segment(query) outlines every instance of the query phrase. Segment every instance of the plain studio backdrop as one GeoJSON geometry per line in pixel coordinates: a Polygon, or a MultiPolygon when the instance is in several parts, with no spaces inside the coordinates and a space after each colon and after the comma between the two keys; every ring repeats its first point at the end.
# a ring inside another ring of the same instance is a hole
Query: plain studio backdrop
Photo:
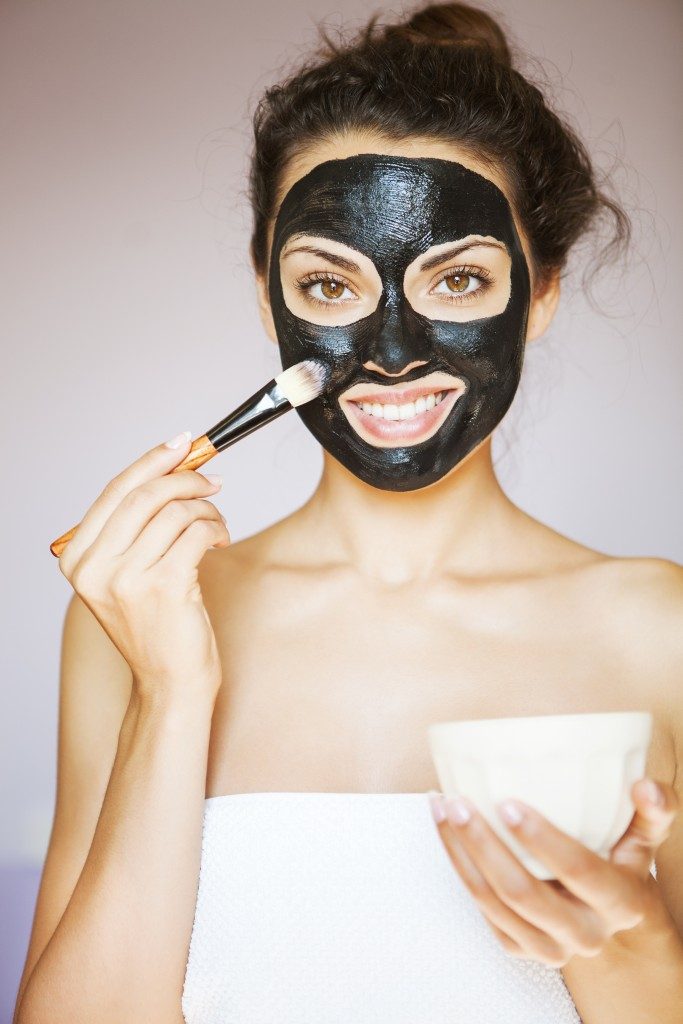
{"type": "MultiPolygon", "coordinates": [[[[276,348],[260,328],[247,251],[251,220],[245,190],[251,111],[262,90],[315,43],[319,18],[331,31],[358,24],[370,11],[366,0],[335,4],[288,1],[170,0],[5,0],[0,6],[0,97],[3,141],[0,175],[3,238],[0,280],[3,359],[4,498],[2,504],[3,561],[0,857],[7,878],[35,877],[47,844],[54,798],[60,633],[70,589],[48,549],[48,542],[77,521],[107,480],[147,448],[186,428],[199,435],[281,369],[276,348]]],[[[493,9],[518,45],[541,62],[531,69],[574,121],[602,168],[616,164],[615,181],[635,222],[635,246],[627,267],[600,275],[594,309],[581,292],[581,275],[596,245],[577,253],[557,319],[547,337],[529,346],[520,390],[493,443],[499,478],[514,502],[558,531],[609,554],[682,559],[681,512],[683,221],[679,196],[683,170],[680,124],[683,9],[677,0],[511,0],[493,9]]],[[[321,468],[321,450],[293,412],[221,455],[210,468],[225,477],[217,501],[237,541],[300,507],[316,484],[321,468]]],[[[26,908],[20,925],[5,939],[15,960],[24,955],[26,908]]]]}

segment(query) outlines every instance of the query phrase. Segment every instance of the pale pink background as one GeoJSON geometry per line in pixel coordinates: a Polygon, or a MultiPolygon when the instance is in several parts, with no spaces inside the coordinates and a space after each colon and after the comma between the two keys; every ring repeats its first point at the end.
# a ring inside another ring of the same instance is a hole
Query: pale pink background
{"type": "MultiPolygon", "coordinates": [[[[5,441],[4,475],[0,742],[0,1024],[9,1022],[52,816],[57,722],[59,640],[69,589],[48,551],[49,540],[76,521],[107,480],[144,449],[185,428],[200,434],[280,369],[277,354],[259,326],[246,252],[250,220],[244,192],[251,110],[263,87],[316,40],[314,21],[326,15],[329,28],[340,25],[339,7],[309,0],[253,0],[246,4],[212,0],[4,0],[0,5],[0,223],[3,227],[0,303],[4,366],[1,410],[5,441]]],[[[604,275],[597,298],[613,317],[594,313],[573,281],[549,338],[529,348],[521,390],[494,443],[501,480],[519,505],[562,532],[609,553],[682,559],[681,494],[683,254],[681,105],[683,12],[678,0],[507,0],[504,19],[523,48],[541,59],[557,96],[604,164],[617,152],[626,162],[617,179],[636,217],[636,251],[625,272],[604,275]]],[[[293,413],[233,448],[213,464],[227,482],[218,501],[237,540],[300,506],[315,485],[321,464],[319,449],[293,413]]],[[[367,0],[351,0],[342,8],[346,23],[368,15],[367,0]]]]}
{"type": "MultiPolygon", "coordinates": [[[[3,558],[0,860],[7,864],[41,862],[51,820],[55,758],[59,639],[69,588],[48,551],[49,540],[76,521],[107,480],[144,449],[185,428],[201,433],[281,368],[259,325],[246,252],[250,218],[244,194],[250,111],[264,86],[315,39],[314,20],[329,12],[328,24],[340,24],[339,6],[304,0],[233,2],[226,0],[3,0],[0,11],[2,294],[4,463],[3,558]]],[[[593,311],[579,294],[569,295],[549,338],[529,349],[522,388],[496,442],[501,480],[523,508],[572,537],[616,555],[654,555],[681,560],[682,313],[683,277],[680,108],[683,11],[677,0],[507,0],[504,19],[523,47],[543,60],[560,99],[596,151],[608,155],[621,148],[627,167],[619,175],[629,203],[647,211],[638,217],[639,245],[645,258],[621,278],[605,276],[598,298],[619,315],[611,320],[593,311]]],[[[317,445],[292,413],[223,455],[213,466],[226,480],[218,501],[237,540],[301,505],[315,484],[321,461],[317,445]]],[[[367,14],[367,0],[352,0],[342,8],[347,22],[367,14]]]]}

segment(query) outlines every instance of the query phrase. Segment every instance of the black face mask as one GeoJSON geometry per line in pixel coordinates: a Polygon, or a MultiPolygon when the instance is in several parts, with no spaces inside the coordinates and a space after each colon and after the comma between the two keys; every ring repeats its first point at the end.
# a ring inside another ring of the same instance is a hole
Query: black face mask
{"type": "Polygon", "coordinates": [[[275,224],[269,275],[269,295],[284,370],[305,358],[317,358],[332,369],[326,390],[318,398],[297,408],[300,418],[325,449],[361,480],[380,489],[403,491],[419,489],[439,480],[491,433],[511,405],[521,375],[530,295],[529,272],[508,202],[493,182],[453,161],[366,154],[322,163],[293,185],[282,202],[275,224]],[[430,247],[474,234],[493,237],[505,244],[511,259],[509,301],[501,314],[464,322],[433,320],[414,311],[403,292],[405,269],[430,247]],[[374,312],[347,326],[318,326],[291,313],[284,300],[279,265],[281,249],[290,236],[303,233],[338,241],[366,255],[375,264],[384,289],[374,312]],[[390,448],[374,446],[356,434],[338,403],[338,396],[355,383],[385,384],[412,381],[438,370],[461,377],[468,386],[435,434],[422,443],[390,448]],[[420,360],[427,363],[391,380],[363,367],[370,360],[389,373],[398,374],[409,363],[420,360]]]}

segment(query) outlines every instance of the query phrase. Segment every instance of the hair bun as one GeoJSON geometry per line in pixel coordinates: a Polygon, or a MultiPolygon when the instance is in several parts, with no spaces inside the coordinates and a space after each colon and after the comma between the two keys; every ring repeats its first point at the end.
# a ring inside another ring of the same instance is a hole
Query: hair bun
{"type": "Polygon", "coordinates": [[[501,63],[511,68],[512,59],[506,36],[496,21],[484,11],[465,4],[455,3],[431,4],[418,11],[407,21],[387,26],[385,30],[385,39],[401,39],[415,43],[426,43],[447,46],[472,45],[488,50],[501,63]]]}

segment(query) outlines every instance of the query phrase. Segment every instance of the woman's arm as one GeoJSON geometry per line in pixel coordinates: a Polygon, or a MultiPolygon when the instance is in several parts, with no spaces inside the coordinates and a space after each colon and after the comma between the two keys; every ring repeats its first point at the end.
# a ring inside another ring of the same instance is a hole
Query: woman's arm
{"type": "Polygon", "coordinates": [[[680,626],[683,609],[683,571],[671,562],[649,569],[648,593],[642,585],[630,601],[633,612],[628,653],[631,660],[641,658],[639,673],[648,690],[647,703],[657,700],[665,708],[676,754],[675,784],[658,779],[661,802],[653,800],[641,779],[630,789],[636,811],[626,832],[612,848],[608,862],[556,828],[532,808],[515,801],[524,813],[521,821],[507,823],[527,850],[552,869],[556,882],[540,881],[530,875],[468,800],[472,818],[465,824],[453,814],[454,806],[435,809],[441,835],[452,861],[503,947],[511,956],[535,960],[559,967],[585,1024],[679,1024],[683,1019],[683,820],[678,812],[683,803],[683,776],[680,768],[683,733],[683,702],[679,680],[683,655],[680,626]],[[657,881],[648,871],[654,857],[657,865],[657,881]]]}
{"type": "MultiPolygon", "coordinates": [[[[656,852],[657,879],[650,878],[649,886],[660,897],[652,905],[658,912],[634,928],[616,934],[597,958],[573,957],[561,970],[585,1024],[602,1024],[616,1020],[623,1024],[678,1024],[683,1018],[683,813],[673,820],[668,837],[656,852]]],[[[650,639],[643,661],[643,679],[656,680],[667,711],[676,765],[673,789],[683,809],[683,688],[680,683],[683,667],[683,569],[674,563],[659,561],[654,564],[648,597],[649,620],[643,624],[643,607],[640,603],[637,612],[642,633],[650,639]]]]}
{"type": "Polygon", "coordinates": [[[59,698],[56,801],[49,844],[42,873],[29,945],[17,999],[19,1003],[29,977],[55,930],[70,900],[88,854],[112,769],[122,723],[131,694],[131,670],[98,622],[77,595],[73,595],[67,610],[63,632],[59,698]]]}
{"type": "Polygon", "coordinates": [[[660,845],[665,842],[678,811],[679,797],[669,784],[658,782],[664,803],[654,804],[642,779],[630,789],[636,810],[629,828],[605,859],[560,830],[529,805],[513,800],[522,815],[518,822],[507,821],[518,842],[553,872],[552,882],[536,879],[507,847],[472,802],[462,797],[434,801],[435,815],[447,853],[504,948],[511,957],[538,961],[560,969],[585,1024],[680,1024],[683,1001],[683,940],[648,868],[660,845]],[[457,814],[459,805],[467,808],[471,816],[465,821],[457,814]]]}
{"type": "Polygon", "coordinates": [[[633,928],[616,934],[597,957],[587,958],[576,956],[560,969],[584,1024],[660,1024],[679,1024],[683,1018],[683,943],[674,922],[661,905],[662,912],[633,928]]]}
{"type": "MultiPolygon", "coordinates": [[[[65,880],[57,862],[52,864],[52,893],[40,892],[46,920],[38,913],[33,931],[37,939],[17,1008],[16,1024],[70,1024],[144,1021],[182,1024],[181,995],[194,910],[201,848],[202,815],[212,703],[198,694],[192,702],[179,700],[141,701],[133,689],[123,719],[111,773],[93,836],[81,832],[84,864],[71,894],[64,892],[65,880]]],[[[82,672],[71,677],[67,664],[63,679],[62,709],[68,708],[71,718],[60,722],[60,734],[69,736],[68,746],[60,750],[60,775],[75,783],[71,767],[77,759],[93,773],[60,792],[54,832],[65,854],[63,864],[67,874],[68,848],[75,852],[69,840],[70,823],[77,830],[83,814],[93,814],[92,800],[101,786],[108,749],[107,728],[99,725],[96,732],[104,756],[98,761],[87,736],[78,737],[72,723],[78,716],[86,729],[93,718],[85,720],[70,691],[86,681],[82,672]]],[[[98,685],[97,658],[88,658],[89,684],[105,707],[120,700],[120,690],[108,699],[98,685]]],[[[72,614],[65,630],[65,653],[78,648],[72,614]]],[[[91,615],[84,607],[75,617],[91,615]]],[[[103,656],[108,639],[102,634],[103,656]]]]}
{"type": "MultiPolygon", "coordinates": [[[[65,649],[73,653],[63,661],[62,710],[70,709],[59,738],[69,737],[60,764],[59,828],[54,830],[56,857],[58,833],[72,851],[58,890],[46,892],[31,956],[34,962],[39,942],[42,948],[24,980],[15,1018],[17,1024],[148,1024],[182,1022],[181,994],[197,889],[210,725],[222,673],[217,647],[199,585],[198,565],[208,548],[230,544],[223,517],[207,498],[221,483],[191,471],[172,472],[188,452],[189,437],[182,435],[148,452],[108,484],[86,514],[60,559],[60,569],[130,669],[130,690],[105,791],[101,789],[103,765],[113,746],[104,741],[101,761],[94,755],[89,729],[73,690],[82,689],[81,661],[88,645],[65,630],[65,649]],[[88,793],[86,817],[92,821],[97,791],[103,797],[88,844],[77,796],[88,793]],[[74,880],[75,846],[87,853],[74,880]],[[91,787],[85,748],[97,765],[91,787]]],[[[96,658],[88,683],[92,689],[100,684],[96,658]]]]}

